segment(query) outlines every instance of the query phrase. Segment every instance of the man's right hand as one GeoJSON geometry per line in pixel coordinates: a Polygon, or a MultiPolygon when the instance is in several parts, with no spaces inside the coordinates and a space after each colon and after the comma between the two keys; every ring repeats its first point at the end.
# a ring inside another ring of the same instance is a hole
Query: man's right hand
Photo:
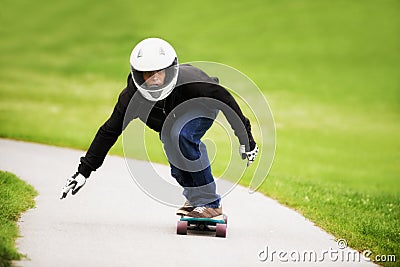
{"type": "Polygon", "coordinates": [[[66,198],[67,195],[70,190],[72,190],[72,195],[74,195],[84,186],[86,182],[86,178],[81,174],[77,172],[70,178],[68,178],[65,185],[62,189],[62,191],[60,199],[62,199],[66,198]]]}

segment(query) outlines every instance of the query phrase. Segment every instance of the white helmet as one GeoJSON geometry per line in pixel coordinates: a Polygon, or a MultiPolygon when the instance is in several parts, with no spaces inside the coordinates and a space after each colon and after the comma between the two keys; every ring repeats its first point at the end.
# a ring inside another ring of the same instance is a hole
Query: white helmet
{"type": "Polygon", "coordinates": [[[138,43],[134,48],[131,54],[130,59],[132,78],[135,85],[141,94],[147,99],[151,101],[156,101],[164,99],[171,93],[175,86],[177,81],[179,67],[176,53],[173,47],[167,42],[158,38],[147,38],[138,43]],[[153,71],[162,70],[165,69],[166,73],[164,83],[161,85],[156,85],[148,86],[145,82],[143,75],[143,71],[153,71]]]}

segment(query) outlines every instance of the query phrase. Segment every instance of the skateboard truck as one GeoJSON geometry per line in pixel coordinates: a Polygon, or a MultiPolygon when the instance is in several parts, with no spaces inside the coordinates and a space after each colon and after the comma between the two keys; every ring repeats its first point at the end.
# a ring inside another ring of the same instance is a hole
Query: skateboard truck
{"type": "Polygon", "coordinates": [[[188,231],[194,230],[201,231],[208,231],[215,232],[216,237],[220,237],[225,238],[227,233],[227,224],[228,220],[227,216],[225,214],[212,218],[200,218],[188,217],[182,216],[180,220],[177,223],[177,235],[187,235],[188,231]]]}

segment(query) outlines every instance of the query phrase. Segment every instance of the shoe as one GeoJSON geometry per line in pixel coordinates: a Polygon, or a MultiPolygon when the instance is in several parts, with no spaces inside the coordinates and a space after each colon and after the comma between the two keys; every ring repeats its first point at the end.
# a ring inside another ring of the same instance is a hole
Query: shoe
{"type": "Polygon", "coordinates": [[[192,206],[188,200],[186,200],[183,206],[177,210],[176,215],[182,216],[186,216],[189,212],[193,211],[195,207],[192,206]]]}
{"type": "Polygon", "coordinates": [[[213,218],[222,215],[222,207],[216,208],[211,208],[203,206],[201,207],[197,207],[195,208],[190,212],[186,215],[187,217],[200,218],[213,218]]]}

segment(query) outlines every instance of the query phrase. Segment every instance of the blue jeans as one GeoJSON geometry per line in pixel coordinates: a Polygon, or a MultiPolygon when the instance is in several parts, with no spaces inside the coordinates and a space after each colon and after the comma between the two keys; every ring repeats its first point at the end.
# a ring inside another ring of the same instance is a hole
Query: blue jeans
{"type": "Polygon", "coordinates": [[[194,206],[203,206],[215,208],[219,207],[220,203],[220,197],[216,192],[216,185],[212,174],[205,144],[200,140],[212,125],[216,116],[217,112],[213,115],[205,117],[195,117],[192,119],[177,120],[161,137],[162,142],[171,167],[171,174],[184,189],[183,194],[190,203],[194,206]]]}

